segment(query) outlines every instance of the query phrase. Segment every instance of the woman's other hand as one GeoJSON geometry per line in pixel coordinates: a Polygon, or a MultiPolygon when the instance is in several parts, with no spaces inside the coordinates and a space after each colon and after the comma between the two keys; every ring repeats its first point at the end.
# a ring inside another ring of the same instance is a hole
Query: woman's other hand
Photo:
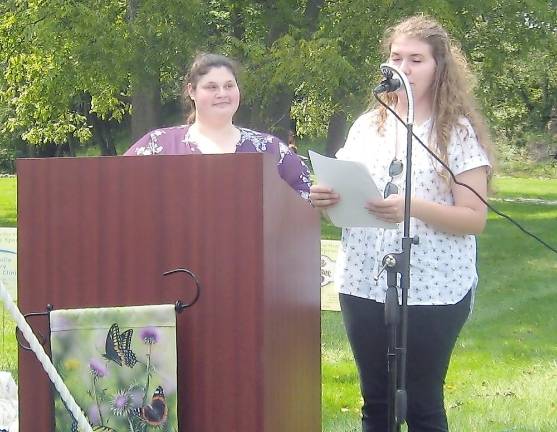
{"type": "Polygon", "coordinates": [[[368,211],[380,220],[393,223],[401,223],[404,219],[404,214],[405,200],[404,196],[396,194],[392,194],[385,199],[381,199],[370,201],[365,206],[368,211]]]}
{"type": "Polygon", "coordinates": [[[331,206],[336,204],[340,199],[339,194],[334,192],[332,188],[323,185],[315,184],[310,187],[310,196],[309,194],[310,203],[316,208],[323,210],[331,206]]]}

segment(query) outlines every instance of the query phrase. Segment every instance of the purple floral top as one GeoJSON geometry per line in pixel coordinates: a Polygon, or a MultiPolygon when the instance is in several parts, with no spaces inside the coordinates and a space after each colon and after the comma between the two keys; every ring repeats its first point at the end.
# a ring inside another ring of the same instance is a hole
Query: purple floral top
{"type": "MultiPolygon", "coordinates": [[[[309,170],[302,160],[277,138],[271,135],[244,128],[238,128],[241,134],[240,139],[236,146],[236,153],[253,152],[264,152],[278,155],[277,169],[282,179],[286,182],[305,199],[309,199],[309,189],[311,184],[309,170]]],[[[189,132],[189,125],[184,125],[153,130],[146,134],[134,144],[125,152],[124,156],[137,155],[151,155],[164,154],[168,155],[191,154],[200,154],[201,152],[196,144],[191,138],[189,132]]]]}

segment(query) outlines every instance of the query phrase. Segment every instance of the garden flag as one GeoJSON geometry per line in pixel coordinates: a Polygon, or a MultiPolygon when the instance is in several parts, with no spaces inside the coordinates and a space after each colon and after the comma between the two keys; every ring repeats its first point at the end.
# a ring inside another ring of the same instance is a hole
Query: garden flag
{"type": "MultiPolygon", "coordinates": [[[[176,313],[173,305],[57,310],[50,312],[52,360],[54,364],[77,403],[82,409],[94,429],[113,432],[132,432],[163,431],[173,432],[178,430],[177,411],[176,313]]],[[[57,432],[77,431],[77,424],[58,396],[55,401],[55,419],[57,432]]]]}

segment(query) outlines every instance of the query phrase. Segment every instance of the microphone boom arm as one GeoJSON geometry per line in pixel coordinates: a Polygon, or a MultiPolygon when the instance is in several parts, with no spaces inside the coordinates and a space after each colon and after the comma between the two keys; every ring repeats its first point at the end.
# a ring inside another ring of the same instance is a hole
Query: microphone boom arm
{"type": "Polygon", "coordinates": [[[395,66],[388,63],[382,63],[380,67],[381,72],[385,77],[390,78],[392,77],[393,73],[397,75],[401,81],[404,87],[407,97],[407,125],[410,125],[414,123],[414,103],[412,89],[407,77],[405,73],[401,70],[395,66]]]}

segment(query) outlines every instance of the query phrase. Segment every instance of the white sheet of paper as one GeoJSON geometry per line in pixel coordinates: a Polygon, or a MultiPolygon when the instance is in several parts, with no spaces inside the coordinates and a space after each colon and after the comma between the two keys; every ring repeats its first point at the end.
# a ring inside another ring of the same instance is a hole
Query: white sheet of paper
{"type": "Polygon", "coordinates": [[[364,164],[356,161],[349,161],[330,158],[310,150],[309,155],[313,169],[318,179],[319,184],[325,185],[331,188],[340,195],[341,199],[336,205],[327,209],[327,214],[334,225],[340,227],[372,227],[390,229],[397,229],[397,224],[383,221],[370,214],[364,206],[371,199],[381,199],[382,195],[364,164]]]}

